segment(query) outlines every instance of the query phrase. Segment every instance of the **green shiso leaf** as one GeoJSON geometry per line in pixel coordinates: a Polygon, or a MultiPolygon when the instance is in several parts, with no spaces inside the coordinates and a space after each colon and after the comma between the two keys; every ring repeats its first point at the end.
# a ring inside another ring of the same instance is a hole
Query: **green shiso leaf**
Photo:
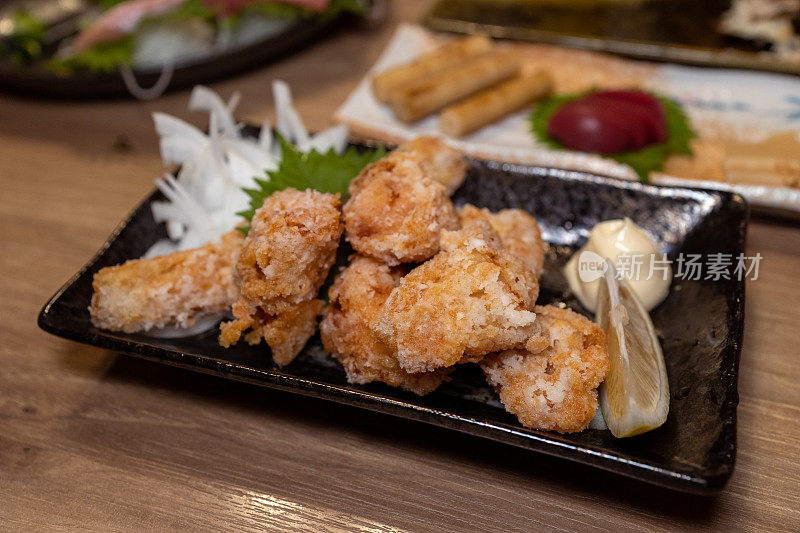
{"type": "Polygon", "coordinates": [[[42,54],[42,45],[46,30],[46,25],[27,11],[23,9],[18,9],[11,14],[12,32],[7,38],[0,41],[0,52],[8,56],[16,66],[25,66],[40,58],[42,54]]]}
{"type": "Polygon", "coordinates": [[[187,0],[181,4],[175,9],[164,14],[153,17],[148,17],[145,21],[170,22],[180,22],[199,19],[200,20],[211,21],[215,19],[215,12],[210,8],[201,0],[187,0]]]}
{"type": "Polygon", "coordinates": [[[358,15],[364,15],[365,11],[364,2],[361,0],[332,0],[325,14],[329,16],[346,12],[358,15]]]}
{"type": "MultiPolygon", "coordinates": [[[[347,200],[349,184],[356,175],[368,164],[384,157],[386,153],[384,148],[372,149],[361,152],[352,147],[340,155],[332,149],[322,153],[315,150],[305,153],[298,150],[295,146],[278,136],[282,152],[281,162],[277,170],[266,172],[268,179],[256,179],[257,188],[243,190],[250,198],[250,208],[237,214],[251,221],[256,209],[261,207],[265,199],[275,192],[290,188],[301,190],[311,189],[327,193],[338,193],[343,203],[347,200]]],[[[245,234],[249,231],[249,227],[239,229],[245,234]]]]}
{"type": "Polygon", "coordinates": [[[53,59],[47,62],[47,66],[56,73],[67,75],[77,71],[86,70],[93,72],[114,72],[122,65],[130,65],[133,51],[133,36],[129,35],[119,40],[95,45],[68,58],[60,59],[53,59]]]}
{"type": "MultiPolygon", "coordinates": [[[[607,156],[621,163],[632,167],[642,182],[648,182],[650,172],[660,170],[669,155],[691,155],[690,141],[696,136],[688,119],[680,104],[666,97],[654,95],[661,103],[664,109],[668,134],[668,138],[665,143],[648,146],[640,150],[624,152],[607,156]]],[[[547,126],[552,115],[565,104],[589,93],[585,92],[558,95],[540,102],[530,115],[530,125],[532,133],[536,139],[551,148],[562,150],[567,149],[558,140],[550,136],[547,132],[547,126]]]]}

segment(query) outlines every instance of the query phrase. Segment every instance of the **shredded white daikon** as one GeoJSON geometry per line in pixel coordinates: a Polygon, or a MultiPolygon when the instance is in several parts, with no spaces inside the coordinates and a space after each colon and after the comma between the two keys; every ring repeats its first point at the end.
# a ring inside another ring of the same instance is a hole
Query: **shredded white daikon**
{"type": "MultiPolygon", "coordinates": [[[[268,179],[265,171],[278,168],[281,156],[280,148],[273,135],[270,122],[265,122],[257,136],[242,135],[242,125],[235,121],[234,112],[241,96],[237,91],[227,103],[208,87],[198,86],[191,91],[189,110],[207,112],[209,116],[208,134],[178,118],[159,112],[153,114],[162,159],[165,165],[182,165],[176,176],[169,175],[156,179],[156,185],[168,200],[152,203],[152,213],[156,222],[165,223],[169,238],[158,241],[143,256],[150,257],[193,248],[218,239],[242,221],[237,212],[247,209],[250,199],[241,189],[255,187],[255,178],[268,179]]],[[[293,105],[289,85],[276,79],[272,86],[276,112],[276,130],[285,139],[305,152],[315,149],[321,152],[333,149],[340,154],[346,149],[348,136],[347,127],[341,124],[311,136],[293,105]]]]}

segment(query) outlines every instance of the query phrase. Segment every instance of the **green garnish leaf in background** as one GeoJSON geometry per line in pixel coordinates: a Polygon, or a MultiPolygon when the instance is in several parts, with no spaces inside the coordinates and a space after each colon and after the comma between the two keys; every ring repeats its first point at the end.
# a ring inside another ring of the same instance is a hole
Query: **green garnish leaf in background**
{"type": "Polygon", "coordinates": [[[148,17],[145,22],[151,21],[162,22],[180,22],[199,19],[200,20],[213,21],[216,16],[213,10],[208,7],[202,0],[187,0],[173,10],[154,17],[148,17]]]}
{"type": "Polygon", "coordinates": [[[46,30],[46,25],[26,10],[20,9],[14,11],[10,18],[12,27],[11,34],[0,42],[0,51],[8,55],[13,63],[18,66],[25,66],[40,58],[42,54],[42,45],[46,30]]]}
{"type": "Polygon", "coordinates": [[[332,0],[327,9],[324,15],[332,16],[347,12],[360,16],[365,14],[365,3],[361,0],[332,0]]]}
{"type": "MultiPolygon", "coordinates": [[[[659,95],[653,95],[661,102],[665,115],[668,137],[665,143],[647,146],[640,150],[624,152],[605,156],[632,167],[642,182],[648,182],[650,172],[660,170],[669,155],[692,155],[690,143],[695,136],[688,118],[680,105],[673,100],[659,95]]],[[[549,147],[554,149],[565,150],[564,145],[547,133],[547,126],[552,115],[565,104],[589,94],[587,92],[556,95],[539,103],[530,115],[530,126],[535,138],[549,147]]]]}
{"type": "Polygon", "coordinates": [[[86,49],[73,56],[64,59],[58,58],[51,59],[47,63],[47,67],[58,74],[67,75],[82,70],[87,70],[93,72],[114,72],[122,65],[130,66],[133,50],[133,36],[129,35],[121,39],[111,42],[101,43],[86,49]]]}
{"type": "MultiPolygon", "coordinates": [[[[266,172],[268,179],[256,179],[258,188],[244,190],[250,198],[250,209],[237,213],[250,222],[256,210],[262,206],[266,198],[275,192],[289,188],[293,188],[301,191],[309,189],[327,193],[339,193],[343,203],[347,200],[349,184],[366,165],[384,157],[387,151],[383,148],[371,149],[361,152],[352,147],[340,155],[331,149],[324,153],[313,150],[309,152],[302,152],[278,135],[282,153],[281,161],[277,170],[266,172]]],[[[249,230],[248,226],[239,230],[246,235],[249,230]]]]}

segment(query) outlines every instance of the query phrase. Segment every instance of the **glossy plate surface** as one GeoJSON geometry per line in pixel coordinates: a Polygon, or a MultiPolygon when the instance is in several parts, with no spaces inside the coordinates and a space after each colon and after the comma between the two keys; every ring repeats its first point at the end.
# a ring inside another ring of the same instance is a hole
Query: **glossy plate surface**
{"type": "MultiPolygon", "coordinates": [[[[176,366],[312,396],[432,424],[587,464],[678,490],[705,493],[723,488],[732,471],[735,457],[738,360],[743,339],[744,281],[675,281],[668,299],[651,313],[664,348],[670,381],[671,407],[667,423],[656,431],[634,438],[619,440],[606,431],[591,430],[565,435],[524,429],[501,405],[476,365],[462,365],[439,390],[423,398],[380,384],[349,386],[339,365],[324,353],[318,337],[313,337],[299,358],[283,370],[274,367],[267,347],[241,344],[225,350],[216,343],[216,331],[184,339],[159,339],[101,331],[92,326],[87,309],[92,294],[91,279],[98,269],[138,257],[165,232],[151,217],[150,202],[162,198],[158,192],[147,198],[122,222],[96,256],[50,299],[39,316],[39,327],[58,336],[176,366]]],[[[468,202],[495,210],[508,207],[523,208],[535,215],[549,244],[548,271],[543,278],[540,303],[562,302],[579,311],[586,312],[568,292],[560,268],[572,252],[584,242],[590,228],[600,221],[628,216],[648,231],[673,261],[679,253],[744,253],[748,209],[741,197],[723,192],[652,186],[581,173],[472,160],[467,181],[453,198],[459,204],[468,202]]]]}

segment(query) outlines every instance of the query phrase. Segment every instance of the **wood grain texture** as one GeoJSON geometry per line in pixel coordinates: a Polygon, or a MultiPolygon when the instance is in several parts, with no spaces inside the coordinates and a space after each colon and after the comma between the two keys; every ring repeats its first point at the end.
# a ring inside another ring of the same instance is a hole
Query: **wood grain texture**
{"type": "MultiPolygon", "coordinates": [[[[760,221],[752,223],[747,251],[764,255],[760,279],[748,285],[745,345],[741,363],[738,466],[727,489],[715,499],[684,496],[580,466],[414,423],[170,368],[65,341],[38,331],[35,318],[43,302],[94,253],[118,221],[148,192],[161,169],[150,113],[156,109],[197,121],[202,117],[186,112],[186,91],[148,103],[123,101],[98,103],[41,102],[0,95],[0,425],[0,529],[18,531],[91,529],[97,531],[158,530],[250,531],[267,529],[392,531],[399,530],[701,530],[792,530],[800,521],[800,384],[796,319],[800,304],[800,227],[760,221]],[[118,137],[125,136],[131,151],[121,152],[113,147],[118,137]]],[[[376,29],[353,28],[275,65],[214,85],[224,96],[242,90],[241,119],[258,122],[272,115],[269,81],[277,77],[291,83],[300,112],[312,128],[322,128],[388,40],[392,23],[376,29]]],[[[392,19],[420,20],[428,2],[394,2],[392,19]]]]}

